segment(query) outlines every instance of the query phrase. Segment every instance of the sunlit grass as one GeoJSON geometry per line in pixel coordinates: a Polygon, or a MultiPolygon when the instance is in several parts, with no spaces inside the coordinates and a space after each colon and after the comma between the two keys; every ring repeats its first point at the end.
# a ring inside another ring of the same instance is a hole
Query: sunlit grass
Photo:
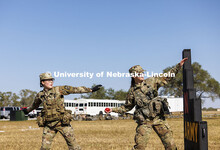
{"type": "MultiPolygon", "coordinates": [[[[73,126],[76,139],[82,148],[84,150],[129,150],[133,147],[134,143],[134,139],[136,124],[133,120],[112,120],[110,121],[72,121],[71,124],[73,126]]],[[[0,149],[3,150],[21,150],[19,149],[31,150],[40,149],[41,145],[41,140],[42,136],[43,128],[38,128],[36,121],[19,121],[15,122],[7,121],[0,121],[0,149]]],[[[220,118],[209,118],[204,120],[208,122],[208,127],[209,149],[220,149],[220,118]]],[[[173,131],[175,141],[179,149],[184,149],[183,128],[183,118],[178,118],[176,119],[167,119],[169,124],[173,131]]],[[[151,138],[150,138],[147,149],[153,150],[154,149],[163,149],[163,146],[156,134],[152,132],[151,138]]],[[[58,150],[68,149],[65,141],[63,137],[58,133],[53,142],[52,149],[58,150]]]]}

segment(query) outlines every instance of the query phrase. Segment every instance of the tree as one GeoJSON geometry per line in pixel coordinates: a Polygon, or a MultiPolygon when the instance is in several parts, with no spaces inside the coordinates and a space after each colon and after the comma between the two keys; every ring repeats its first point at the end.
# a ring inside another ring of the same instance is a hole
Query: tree
{"type": "MultiPolygon", "coordinates": [[[[220,83],[210,76],[210,75],[206,70],[202,69],[201,65],[197,62],[194,62],[192,65],[193,71],[194,83],[194,87],[196,90],[196,95],[198,99],[204,100],[204,98],[211,98],[213,102],[216,98],[220,98],[220,83]]],[[[171,95],[177,97],[182,97],[183,93],[183,87],[182,68],[181,70],[176,76],[174,80],[172,80],[160,90],[160,95],[171,95]]],[[[169,71],[172,67],[168,67],[162,71],[164,72],[164,73],[169,71]]]]}
{"type": "Polygon", "coordinates": [[[119,100],[126,100],[126,99],[128,92],[127,92],[123,90],[118,90],[120,91],[116,91],[114,95],[114,99],[119,100]]]}
{"type": "Polygon", "coordinates": [[[23,107],[26,106],[30,106],[33,102],[37,93],[38,92],[34,91],[28,89],[24,89],[20,91],[21,101],[20,102],[23,107]]]}
{"type": "MultiPolygon", "coordinates": [[[[121,100],[125,100],[126,98],[127,92],[126,92],[122,90],[116,91],[113,89],[112,88],[106,89],[103,87],[101,87],[100,90],[99,90],[95,92],[86,94],[87,95],[82,95],[81,98],[92,99],[110,99],[121,100]]],[[[96,85],[91,86],[93,87],[96,85]]]]}
{"type": "Polygon", "coordinates": [[[19,99],[19,95],[18,97],[15,93],[9,92],[0,92],[0,106],[20,106],[20,104],[18,100],[19,99]]]}
{"type": "Polygon", "coordinates": [[[11,105],[16,106],[21,106],[20,101],[17,100],[21,98],[18,96],[14,93],[13,92],[11,99],[11,101],[14,103],[11,105]]]}
{"type": "MultiPolygon", "coordinates": [[[[90,93],[88,93],[85,95],[81,95],[81,98],[92,99],[106,99],[106,91],[104,87],[102,86],[98,91],[90,93]]],[[[97,86],[95,85],[91,86],[93,87],[97,86]]]]}

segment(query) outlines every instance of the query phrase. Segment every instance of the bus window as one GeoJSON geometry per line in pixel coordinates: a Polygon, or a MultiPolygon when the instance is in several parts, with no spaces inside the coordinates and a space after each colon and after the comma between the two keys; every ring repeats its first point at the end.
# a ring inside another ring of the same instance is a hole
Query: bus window
{"type": "Polygon", "coordinates": [[[113,107],[113,103],[111,103],[111,107],[113,107]]]}
{"type": "Polygon", "coordinates": [[[84,106],[87,106],[87,104],[86,102],[84,106]]]}
{"type": "Polygon", "coordinates": [[[95,103],[91,102],[91,107],[93,107],[93,104],[95,103]]]}
{"type": "Polygon", "coordinates": [[[119,102],[118,107],[122,107],[120,106],[124,105],[124,103],[120,103],[119,102]]]}
{"type": "Polygon", "coordinates": [[[81,103],[80,102],[79,107],[83,107],[83,103],[81,103]]]}
{"type": "Polygon", "coordinates": [[[76,107],[78,107],[78,103],[76,103],[76,107]]]}
{"type": "Polygon", "coordinates": [[[96,105],[96,101],[94,104],[94,108],[96,105]]]}
{"type": "Polygon", "coordinates": [[[103,103],[101,103],[101,107],[103,107],[103,103]]]}
{"type": "Polygon", "coordinates": [[[88,104],[89,108],[91,106],[91,102],[89,102],[88,104]]]}

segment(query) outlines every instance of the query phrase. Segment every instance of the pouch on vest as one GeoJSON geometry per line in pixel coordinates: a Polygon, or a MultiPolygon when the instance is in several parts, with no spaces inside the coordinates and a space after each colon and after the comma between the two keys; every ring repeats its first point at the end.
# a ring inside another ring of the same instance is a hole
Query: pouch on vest
{"type": "Polygon", "coordinates": [[[61,121],[63,125],[70,125],[70,121],[71,122],[73,118],[72,115],[72,111],[70,110],[66,110],[64,113],[62,118],[61,121]]]}
{"type": "Polygon", "coordinates": [[[154,117],[153,118],[160,114],[161,114],[162,106],[162,105],[161,101],[155,100],[153,100],[149,103],[150,117],[154,117]]]}
{"type": "Polygon", "coordinates": [[[169,105],[166,98],[157,97],[155,98],[150,102],[149,106],[150,112],[153,114],[151,114],[153,117],[159,115],[169,114],[169,108],[168,110],[169,105]]]}
{"type": "Polygon", "coordinates": [[[58,113],[55,107],[54,109],[51,109],[45,110],[45,121],[49,121],[49,122],[53,121],[57,121],[61,119],[59,111],[58,113]]]}
{"type": "Polygon", "coordinates": [[[39,116],[37,118],[37,123],[39,127],[44,127],[45,126],[45,122],[44,117],[43,118],[41,113],[39,113],[39,116]]]}

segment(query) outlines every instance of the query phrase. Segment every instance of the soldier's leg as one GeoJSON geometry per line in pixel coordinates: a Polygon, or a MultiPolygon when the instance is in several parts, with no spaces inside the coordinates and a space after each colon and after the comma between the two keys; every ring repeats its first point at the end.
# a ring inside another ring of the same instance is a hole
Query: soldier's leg
{"type": "Polygon", "coordinates": [[[45,126],[47,127],[44,127],[43,131],[42,142],[41,150],[49,150],[51,148],[52,142],[57,132],[57,131],[54,130],[49,128],[50,127],[45,126]]]}
{"type": "Polygon", "coordinates": [[[138,125],[136,129],[135,141],[136,145],[134,145],[133,150],[145,150],[145,148],[147,145],[148,140],[150,136],[152,129],[151,125],[148,125],[144,124],[142,125],[138,125]]]}
{"type": "Polygon", "coordinates": [[[57,128],[58,130],[62,135],[65,139],[67,143],[69,150],[81,150],[80,146],[78,145],[75,139],[74,135],[74,131],[72,127],[70,126],[61,126],[57,128]]]}
{"type": "Polygon", "coordinates": [[[174,141],[172,132],[169,126],[166,122],[167,121],[163,121],[161,124],[153,126],[154,131],[157,133],[161,140],[166,150],[176,150],[177,148],[174,141]]]}

